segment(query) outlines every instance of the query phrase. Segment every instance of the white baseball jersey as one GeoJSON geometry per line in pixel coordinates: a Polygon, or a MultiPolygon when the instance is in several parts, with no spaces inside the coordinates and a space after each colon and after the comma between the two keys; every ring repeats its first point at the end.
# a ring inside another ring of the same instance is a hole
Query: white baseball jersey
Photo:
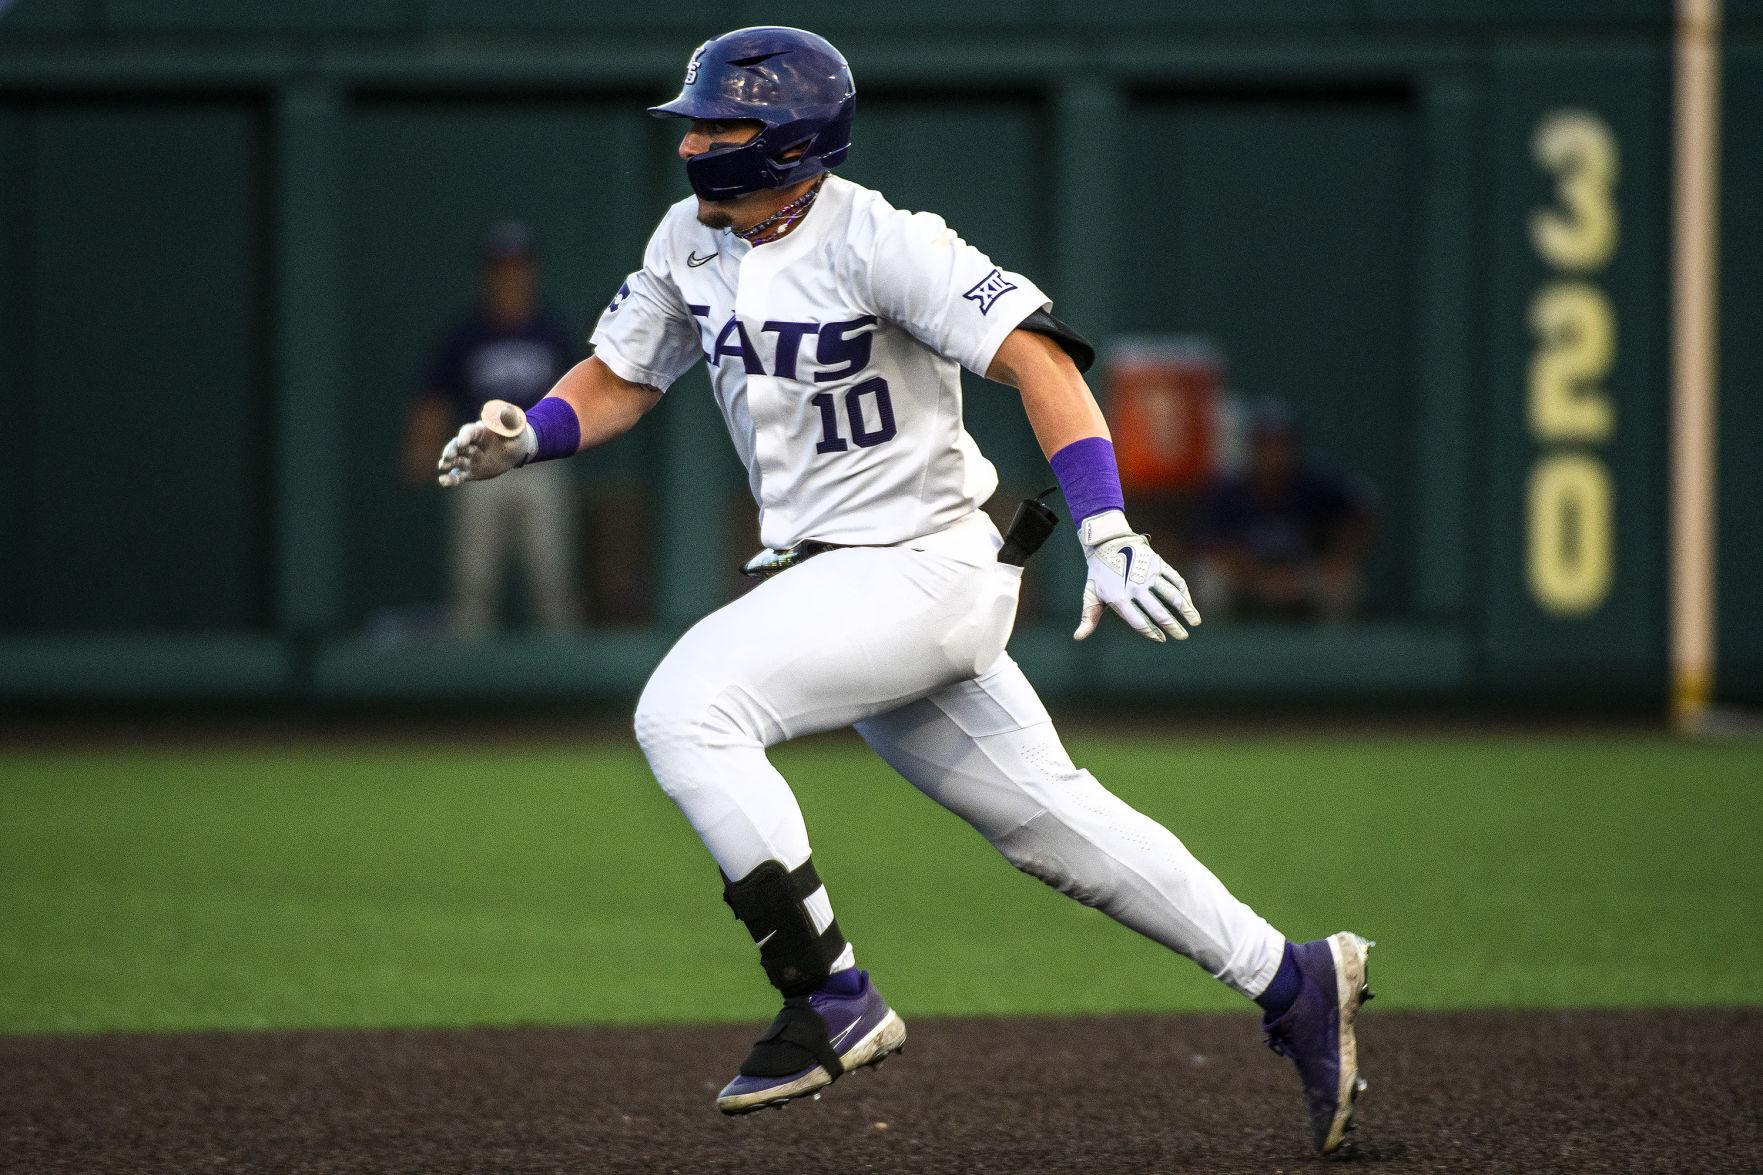
{"type": "Polygon", "coordinates": [[[760,509],[760,542],[780,549],[808,539],[851,545],[888,545],[945,529],[980,506],[997,488],[997,474],[963,427],[959,365],[983,375],[1010,330],[1051,302],[1035,285],[961,240],[940,216],[897,210],[875,191],[829,175],[807,217],[784,238],[754,248],[731,233],[699,225],[694,197],[670,207],[647,246],[642,269],[628,276],[591,335],[596,355],[621,378],[665,390],[702,357],[709,363],[712,388],[760,509]]]}

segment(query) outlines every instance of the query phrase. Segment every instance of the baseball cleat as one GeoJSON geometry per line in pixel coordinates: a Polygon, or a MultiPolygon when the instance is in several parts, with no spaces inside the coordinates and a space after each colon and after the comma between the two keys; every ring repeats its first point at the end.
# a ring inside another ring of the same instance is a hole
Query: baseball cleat
{"type": "Polygon", "coordinates": [[[1358,1071],[1354,1025],[1360,1006],[1372,996],[1366,985],[1368,950],[1375,944],[1358,935],[1343,931],[1322,940],[1292,945],[1303,981],[1296,1002],[1283,1015],[1262,1025],[1271,1050],[1293,1061],[1299,1073],[1316,1149],[1323,1155],[1334,1153],[1353,1126],[1354,1102],[1366,1086],[1358,1071]]]}
{"type": "Polygon", "coordinates": [[[851,969],[832,976],[820,989],[808,995],[790,998],[730,1083],[718,1094],[717,1107],[726,1114],[743,1114],[817,1093],[844,1073],[857,1068],[877,1064],[904,1046],[906,1032],[903,1020],[887,1006],[865,971],[851,969]]]}

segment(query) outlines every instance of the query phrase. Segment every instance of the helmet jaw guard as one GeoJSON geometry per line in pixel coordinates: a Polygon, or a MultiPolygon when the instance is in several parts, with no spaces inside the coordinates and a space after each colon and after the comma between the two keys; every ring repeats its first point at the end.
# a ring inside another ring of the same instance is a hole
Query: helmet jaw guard
{"type": "Polygon", "coordinates": [[[817,129],[798,122],[767,128],[744,145],[711,149],[686,161],[687,176],[695,193],[707,201],[729,200],[761,190],[787,187],[832,169],[844,161],[849,149],[850,104],[846,105],[842,117],[817,129]],[[796,147],[804,148],[799,158],[785,160],[778,157],[796,147]],[[831,150],[822,146],[829,141],[838,143],[831,150]]]}
{"type": "Polygon", "coordinates": [[[846,61],[830,43],[807,31],[780,27],[740,29],[708,41],[693,54],[681,92],[673,101],[649,109],[653,116],[762,123],[762,131],[745,144],[709,150],[687,160],[687,177],[698,197],[710,201],[727,201],[762,190],[786,187],[814,177],[842,163],[848,155],[855,87],[846,61]],[[802,151],[795,159],[780,158],[797,147],[802,151]]]}

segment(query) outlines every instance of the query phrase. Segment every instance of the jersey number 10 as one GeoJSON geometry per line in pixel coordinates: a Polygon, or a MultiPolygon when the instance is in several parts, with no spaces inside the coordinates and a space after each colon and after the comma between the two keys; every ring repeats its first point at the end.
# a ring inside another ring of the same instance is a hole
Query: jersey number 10
{"type": "MultiPolygon", "coordinates": [[[[845,412],[852,441],[860,448],[867,448],[887,442],[898,434],[887,383],[884,378],[877,376],[865,380],[849,389],[843,396],[845,412]],[[865,399],[872,395],[877,426],[871,429],[866,420],[865,399]]],[[[817,453],[845,452],[850,446],[840,433],[834,393],[822,391],[813,396],[810,400],[820,411],[823,436],[816,446],[817,453]]]]}

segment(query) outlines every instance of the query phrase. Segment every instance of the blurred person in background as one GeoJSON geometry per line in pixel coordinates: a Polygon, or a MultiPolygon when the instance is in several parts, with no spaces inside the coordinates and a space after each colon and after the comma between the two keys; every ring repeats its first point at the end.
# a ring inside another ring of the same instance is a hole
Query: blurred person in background
{"type": "MultiPolygon", "coordinates": [[[[432,485],[433,454],[462,423],[477,419],[485,402],[499,398],[530,409],[578,359],[571,335],[557,315],[538,303],[538,250],[527,226],[507,221],[490,228],[482,243],[482,291],[480,305],[441,339],[430,362],[425,389],[410,417],[405,456],[406,477],[411,484],[432,485]]],[[[476,483],[453,497],[450,536],[451,600],[448,625],[455,635],[479,635],[495,629],[497,601],[515,555],[522,559],[536,621],[545,630],[562,631],[580,627],[582,610],[574,557],[578,547],[579,506],[568,470],[559,462],[525,468],[519,476],[476,483]]]]}
{"type": "Polygon", "coordinates": [[[1372,538],[1375,511],[1371,493],[1344,477],[1303,457],[1293,412],[1282,403],[1267,399],[1255,405],[1249,417],[1246,461],[1240,472],[1218,475],[1204,488],[1194,544],[1200,556],[1196,600],[1208,610],[1254,619],[1341,621],[1354,615],[1363,593],[1363,563],[1372,538]]]}

